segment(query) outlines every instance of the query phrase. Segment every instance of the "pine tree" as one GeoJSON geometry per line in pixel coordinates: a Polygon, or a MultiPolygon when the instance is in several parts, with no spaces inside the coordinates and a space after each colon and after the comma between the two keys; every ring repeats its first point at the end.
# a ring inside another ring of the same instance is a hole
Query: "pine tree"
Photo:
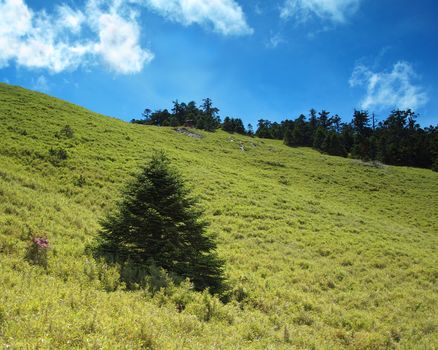
{"type": "Polygon", "coordinates": [[[289,127],[286,127],[283,140],[284,144],[288,146],[292,146],[294,145],[293,141],[293,130],[292,132],[291,127],[287,126],[289,127]]]}
{"type": "Polygon", "coordinates": [[[352,124],[354,128],[354,144],[352,148],[352,153],[355,157],[366,160],[371,159],[372,156],[370,146],[370,137],[372,133],[372,129],[369,127],[369,123],[370,119],[367,111],[361,111],[355,110],[354,112],[352,124]]]}
{"type": "Polygon", "coordinates": [[[344,146],[341,141],[341,137],[337,133],[332,131],[328,133],[322,145],[322,150],[327,153],[331,155],[338,156],[346,157],[347,153],[344,146]]]}
{"type": "Polygon", "coordinates": [[[304,115],[300,115],[294,122],[294,128],[292,134],[293,140],[293,144],[296,146],[305,146],[306,135],[307,127],[304,115]]]}
{"type": "Polygon", "coordinates": [[[247,126],[247,135],[250,136],[254,136],[254,133],[252,124],[249,123],[247,126]]]}
{"type": "Polygon", "coordinates": [[[307,145],[311,147],[313,146],[314,139],[314,135],[319,125],[319,122],[317,117],[317,113],[315,109],[311,109],[310,112],[310,114],[308,126],[308,138],[307,136],[308,143],[307,145]]]}
{"type": "Polygon", "coordinates": [[[314,137],[313,147],[316,149],[321,150],[322,150],[323,143],[326,137],[326,133],[325,129],[321,126],[319,126],[316,131],[314,137]]]}
{"type": "Polygon", "coordinates": [[[206,131],[214,131],[218,128],[220,127],[220,117],[218,116],[219,110],[218,108],[214,107],[213,106],[212,100],[209,98],[205,98],[207,99],[203,99],[202,109],[203,113],[203,118],[201,119],[204,119],[202,123],[206,131]]]}
{"type": "Polygon", "coordinates": [[[215,253],[216,245],[212,238],[206,235],[206,222],[201,220],[201,212],[196,205],[196,200],[191,197],[180,176],[170,165],[169,159],[162,153],[156,153],[134,182],[125,191],[123,199],[116,213],[106,218],[102,224],[100,251],[109,252],[122,264],[128,261],[144,268],[151,264],[164,269],[172,275],[190,279],[198,291],[208,288],[214,293],[221,290],[223,279],[223,263],[215,253]]]}
{"type": "Polygon", "coordinates": [[[230,133],[234,131],[233,128],[232,122],[231,118],[227,116],[228,117],[225,117],[223,122],[222,125],[222,130],[227,131],[225,132],[230,132],[230,133]]]}

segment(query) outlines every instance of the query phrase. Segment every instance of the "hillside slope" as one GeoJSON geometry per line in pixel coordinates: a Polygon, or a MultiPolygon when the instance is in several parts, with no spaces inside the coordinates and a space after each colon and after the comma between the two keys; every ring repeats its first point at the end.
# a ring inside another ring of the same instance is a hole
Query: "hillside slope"
{"type": "Polygon", "coordinates": [[[14,348],[62,348],[249,349],[341,349],[438,348],[438,174],[428,170],[373,165],[354,160],[325,156],[309,149],[284,147],[281,142],[227,134],[223,132],[203,133],[203,139],[192,138],[171,129],[128,124],[42,94],[0,83],[0,344],[14,348]],[[226,262],[226,274],[233,289],[233,300],[225,305],[205,294],[191,292],[185,287],[170,287],[154,296],[144,291],[125,291],[118,281],[116,269],[94,261],[84,250],[99,231],[99,221],[117,202],[121,190],[149,158],[154,148],[165,150],[200,200],[210,224],[209,231],[217,236],[219,254],[226,262]],[[24,258],[30,235],[47,236],[51,244],[48,269],[30,265],[24,258]],[[75,133],[71,139],[61,131],[68,124],[75,133]],[[67,150],[67,160],[58,159],[56,151],[67,150]]]}

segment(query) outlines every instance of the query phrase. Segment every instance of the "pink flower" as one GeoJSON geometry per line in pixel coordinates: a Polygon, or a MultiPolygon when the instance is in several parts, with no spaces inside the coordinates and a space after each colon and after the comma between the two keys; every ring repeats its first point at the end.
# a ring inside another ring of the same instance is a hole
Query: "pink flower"
{"type": "Polygon", "coordinates": [[[32,240],[33,243],[40,248],[45,249],[47,249],[49,247],[49,243],[47,238],[41,237],[34,237],[32,240]]]}

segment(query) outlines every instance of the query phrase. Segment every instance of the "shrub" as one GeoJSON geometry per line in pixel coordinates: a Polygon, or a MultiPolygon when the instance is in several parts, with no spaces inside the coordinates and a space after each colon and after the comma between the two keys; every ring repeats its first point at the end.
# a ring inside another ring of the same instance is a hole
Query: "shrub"
{"type": "Polygon", "coordinates": [[[86,180],[84,176],[82,175],[81,175],[74,180],[74,185],[78,187],[82,187],[86,184],[86,180]]]}
{"type": "Polygon", "coordinates": [[[74,132],[72,128],[68,125],[65,125],[60,131],[55,134],[56,137],[59,138],[64,137],[69,138],[73,138],[74,136],[74,132]]]}
{"type": "Polygon", "coordinates": [[[158,268],[152,261],[148,267],[146,276],[143,279],[144,286],[146,286],[152,294],[156,293],[158,291],[163,288],[169,287],[172,283],[172,279],[169,275],[163,268],[158,268]]]}
{"type": "Polygon", "coordinates": [[[6,319],[6,313],[3,306],[0,305],[0,327],[2,326],[6,319]]]}
{"type": "Polygon", "coordinates": [[[49,151],[49,160],[52,164],[57,165],[58,165],[63,161],[67,159],[68,159],[68,154],[66,150],[62,148],[58,148],[58,149],[51,148],[49,151]]]}
{"type": "Polygon", "coordinates": [[[432,165],[432,169],[434,172],[438,172],[438,158],[437,158],[432,165]]]}
{"type": "Polygon", "coordinates": [[[27,252],[27,257],[28,261],[35,265],[38,265],[47,268],[48,262],[47,255],[49,247],[49,242],[47,238],[41,237],[33,237],[29,245],[27,252]]]}
{"type": "Polygon", "coordinates": [[[102,262],[98,264],[99,274],[99,279],[105,291],[109,292],[116,291],[120,285],[120,276],[119,267],[117,266],[110,266],[102,262]]]}

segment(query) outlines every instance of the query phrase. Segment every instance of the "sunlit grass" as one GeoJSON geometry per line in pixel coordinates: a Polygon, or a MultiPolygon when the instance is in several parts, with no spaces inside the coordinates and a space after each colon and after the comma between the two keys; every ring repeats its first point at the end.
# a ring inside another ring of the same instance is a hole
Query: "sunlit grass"
{"type": "Polygon", "coordinates": [[[0,338],[2,345],[14,348],[100,348],[213,349],[217,348],[300,349],[342,348],[359,349],[412,348],[438,348],[438,174],[428,170],[384,166],[322,155],[310,149],[285,147],[281,142],[227,134],[201,132],[203,139],[190,138],[171,129],[128,124],[38,93],[0,84],[0,338]],[[170,287],[153,296],[144,291],[126,291],[118,280],[117,269],[95,261],[86,253],[86,248],[98,232],[100,219],[117,204],[120,192],[146,162],[154,149],[164,149],[200,200],[210,224],[209,231],[217,236],[219,255],[226,260],[226,274],[233,289],[231,302],[224,304],[206,294],[190,292],[188,286],[170,287]],[[47,268],[31,265],[25,258],[31,235],[48,237],[50,245],[47,268]],[[67,151],[67,159],[58,159],[50,149],[67,151]],[[68,124],[75,134],[71,138],[59,133],[68,124]]]}

